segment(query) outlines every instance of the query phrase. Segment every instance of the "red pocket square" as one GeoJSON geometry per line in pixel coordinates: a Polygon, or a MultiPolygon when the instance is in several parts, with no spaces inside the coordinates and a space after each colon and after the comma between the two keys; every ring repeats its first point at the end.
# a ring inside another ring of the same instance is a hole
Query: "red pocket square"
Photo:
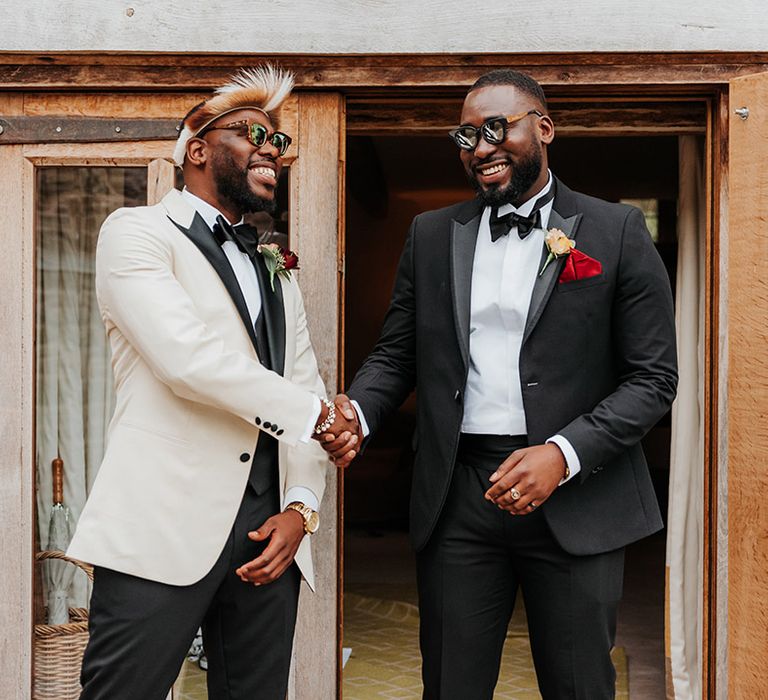
{"type": "Polygon", "coordinates": [[[559,283],[569,282],[586,279],[600,275],[602,272],[602,266],[600,262],[592,258],[575,248],[569,253],[559,279],[559,283]]]}

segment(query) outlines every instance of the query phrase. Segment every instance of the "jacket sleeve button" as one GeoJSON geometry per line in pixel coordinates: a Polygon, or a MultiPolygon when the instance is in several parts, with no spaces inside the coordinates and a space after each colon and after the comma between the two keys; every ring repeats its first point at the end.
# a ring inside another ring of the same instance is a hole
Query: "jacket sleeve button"
{"type": "Polygon", "coordinates": [[[261,421],[260,417],[257,416],[255,419],[255,423],[258,427],[261,423],[261,421]]]}
{"type": "Polygon", "coordinates": [[[284,432],[284,430],[283,429],[279,429],[276,434],[278,435],[278,436],[283,434],[284,432]]]}
{"type": "Polygon", "coordinates": [[[271,429],[272,425],[269,421],[265,421],[263,425],[265,429],[271,429]]]}
{"type": "Polygon", "coordinates": [[[249,453],[245,452],[240,455],[240,461],[244,463],[249,461],[250,457],[249,453]]]}

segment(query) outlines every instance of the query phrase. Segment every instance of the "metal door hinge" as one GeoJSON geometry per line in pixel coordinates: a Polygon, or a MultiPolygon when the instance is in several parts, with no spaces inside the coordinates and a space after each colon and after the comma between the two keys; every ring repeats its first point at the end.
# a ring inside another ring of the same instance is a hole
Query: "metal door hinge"
{"type": "Polygon", "coordinates": [[[180,121],[167,119],[126,119],[59,116],[29,116],[7,117],[0,116],[0,144],[48,143],[53,142],[68,142],[72,143],[159,140],[174,140],[178,138],[180,121]]]}

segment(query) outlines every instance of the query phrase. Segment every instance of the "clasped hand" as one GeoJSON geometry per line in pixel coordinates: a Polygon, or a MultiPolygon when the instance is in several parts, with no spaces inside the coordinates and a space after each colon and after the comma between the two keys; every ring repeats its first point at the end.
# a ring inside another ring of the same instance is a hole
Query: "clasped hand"
{"type": "Polygon", "coordinates": [[[363,439],[362,429],[353,405],[347,396],[343,394],[339,394],[334,401],[336,408],[336,419],[326,432],[314,436],[320,443],[323,448],[337,467],[347,467],[359,452],[359,447],[363,439]]]}
{"type": "Polygon", "coordinates": [[[490,477],[492,485],[485,494],[485,498],[513,515],[525,515],[532,512],[546,501],[562,480],[565,468],[565,460],[563,454],[555,444],[549,443],[516,450],[508,457],[490,477]]]}

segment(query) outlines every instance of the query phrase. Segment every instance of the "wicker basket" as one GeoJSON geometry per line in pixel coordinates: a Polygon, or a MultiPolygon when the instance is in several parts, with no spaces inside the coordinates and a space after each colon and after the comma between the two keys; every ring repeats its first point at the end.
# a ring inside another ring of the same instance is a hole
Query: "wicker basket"
{"type": "MultiPolygon", "coordinates": [[[[84,608],[70,608],[70,623],[58,625],[36,624],[34,630],[34,655],[33,696],[34,700],[78,700],[81,691],[80,674],[83,654],[88,640],[88,611],[84,608]]],[[[38,561],[49,559],[62,559],[82,569],[92,582],[93,572],[89,565],[68,557],[59,551],[44,551],[35,555],[38,561]]]]}

